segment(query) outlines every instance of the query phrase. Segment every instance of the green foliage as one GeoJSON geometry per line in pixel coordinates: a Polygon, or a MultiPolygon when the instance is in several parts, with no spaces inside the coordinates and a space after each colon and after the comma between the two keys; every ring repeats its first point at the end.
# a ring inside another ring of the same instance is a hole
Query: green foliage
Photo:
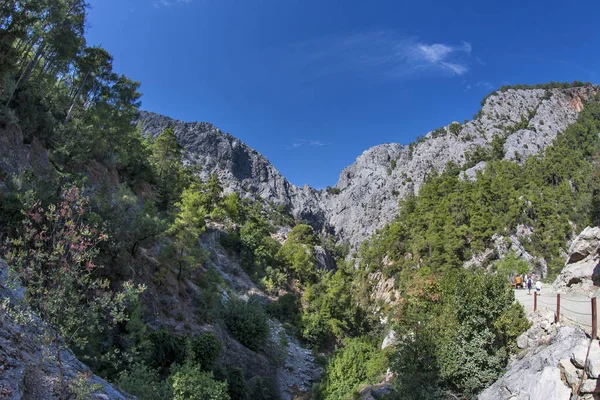
{"type": "Polygon", "coordinates": [[[318,276],[316,267],[316,263],[313,246],[297,242],[297,241],[288,239],[280,249],[277,255],[280,260],[283,260],[284,266],[288,276],[298,279],[302,283],[309,283],[316,282],[318,276]]]}
{"type": "Polygon", "coordinates": [[[227,382],[219,382],[214,379],[212,372],[203,372],[200,367],[189,364],[185,364],[176,371],[172,376],[173,400],[230,400],[227,390],[227,382]]]}
{"type": "Polygon", "coordinates": [[[495,262],[494,265],[497,274],[503,277],[511,279],[518,275],[529,273],[531,266],[524,260],[518,257],[517,257],[515,253],[511,251],[505,255],[502,259],[495,262]]]}
{"type": "Polygon", "coordinates": [[[451,134],[458,135],[462,130],[462,126],[460,123],[454,122],[451,125],[450,123],[449,130],[451,134]]]}
{"type": "Polygon", "coordinates": [[[343,348],[338,350],[334,353],[327,366],[324,378],[318,389],[320,396],[325,400],[345,400],[353,397],[353,395],[362,384],[370,384],[379,382],[385,373],[387,366],[387,358],[385,354],[377,348],[373,341],[366,338],[357,338],[355,339],[347,339],[343,348]]]}
{"type": "Polygon", "coordinates": [[[195,364],[205,371],[210,370],[215,362],[220,356],[222,347],[221,343],[213,333],[204,333],[192,338],[189,343],[189,347],[191,358],[195,364]]]}
{"type": "Polygon", "coordinates": [[[341,193],[341,189],[337,188],[332,188],[334,187],[327,186],[326,188],[326,192],[331,195],[336,195],[340,193],[341,193]]]}
{"type": "Polygon", "coordinates": [[[123,285],[123,290],[119,292],[111,291],[108,280],[99,275],[100,266],[93,262],[98,254],[97,245],[107,239],[105,235],[84,222],[88,208],[88,199],[82,196],[78,188],[72,187],[63,191],[61,201],[46,208],[35,202],[25,215],[21,235],[9,241],[6,249],[6,259],[13,277],[21,280],[27,292],[27,304],[34,312],[43,317],[48,327],[41,327],[41,338],[54,346],[59,370],[59,377],[62,383],[62,365],[61,352],[65,347],[72,346],[82,350],[90,343],[90,338],[127,320],[126,306],[129,301],[134,301],[145,288],[128,283],[123,285]]]}
{"type": "Polygon", "coordinates": [[[89,381],[89,377],[85,374],[79,374],[69,382],[69,391],[71,395],[74,400],[88,400],[93,398],[94,392],[98,391],[103,389],[102,385],[97,383],[93,384],[89,381]]]}
{"type": "Polygon", "coordinates": [[[308,225],[304,224],[298,224],[289,232],[288,237],[288,241],[292,243],[302,244],[309,245],[318,245],[318,239],[315,235],[312,227],[308,225]]]}
{"type": "Polygon", "coordinates": [[[239,342],[253,351],[257,351],[265,344],[269,334],[269,326],[267,320],[267,314],[257,299],[251,298],[246,302],[240,299],[234,298],[230,298],[225,305],[224,312],[224,319],[228,329],[231,333],[239,342]]]}
{"type": "MultiPolygon", "coordinates": [[[[600,129],[599,102],[588,103],[576,123],[567,128],[541,156],[528,158],[521,164],[498,159],[503,153],[503,141],[501,137],[494,138],[491,150],[482,149],[482,158],[488,161],[486,168],[478,173],[474,182],[459,179],[459,170],[450,168],[440,175],[431,175],[416,196],[403,201],[399,217],[363,247],[361,254],[362,265],[373,271],[380,270],[391,276],[402,270],[423,266],[433,271],[441,271],[458,268],[475,253],[483,251],[490,242],[493,232],[513,232],[519,224],[530,226],[534,232],[524,245],[531,254],[547,259],[550,275],[556,274],[562,266],[561,250],[572,235],[569,220],[580,227],[590,224],[593,211],[593,187],[592,160],[597,151],[599,140],[597,134],[600,129]],[[382,261],[385,256],[392,261],[384,268],[382,261]]],[[[481,158],[472,156],[465,169],[481,158]]]]}
{"type": "Polygon", "coordinates": [[[182,148],[177,142],[175,131],[171,128],[168,128],[159,135],[151,146],[152,152],[150,159],[157,176],[158,198],[157,204],[160,211],[168,211],[173,204],[179,200],[179,197],[187,182],[188,176],[184,169],[182,157],[182,148]]]}
{"type": "Polygon", "coordinates": [[[143,363],[135,363],[127,370],[120,373],[116,382],[117,386],[124,391],[141,399],[148,400],[168,400],[172,399],[172,389],[170,383],[166,380],[161,380],[160,376],[157,370],[152,369],[143,363]]]}
{"type": "Polygon", "coordinates": [[[287,322],[293,325],[298,325],[299,323],[301,311],[301,306],[299,300],[291,293],[287,293],[281,296],[280,296],[278,300],[267,305],[266,310],[269,315],[283,322],[287,322]]]}
{"type": "Polygon", "coordinates": [[[497,91],[504,92],[510,89],[518,90],[531,89],[552,89],[556,88],[563,89],[577,87],[589,86],[593,84],[590,82],[572,81],[574,82],[556,82],[552,81],[548,83],[538,84],[529,85],[531,84],[502,85],[497,91]]]}
{"type": "Polygon", "coordinates": [[[165,329],[152,332],[149,336],[149,347],[145,357],[149,367],[157,370],[163,376],[168,375],[169,370],[173,364],[180,364],[184,362],[186,357],[186,345],[185,338],[177,335],[172,334],[165,329]]]}
{"type": "Polygon", "coordinates": [[[440,137],[446,135],[447,131],[445,127],[439,127],[432,131],[431,136],[434,138],[440,137]]]}
{"type": "Polygon", "coordinates": [[[530,326],[521,307],[514,302],[513,292],[504,278],[496,275],[474,274],[462,271],[451,278],[423,279],[416,277],[411,280],[399,313],[399,321],[396,327],[398,336],[402,338],[397,346],[392,366],[398,373],[396,384],[400,398],[421,398],[429,393],[430,398],[447,398],[448,391],[471,397],[494,381],[503,371],[511,351],[516,350],[516,338],[530,326]]]}
{"type": "Polygon", "coordinates": [[[232,400],[249,400],[249,388],[244,376],[242,369],[229,365],[217,368],[215,372],[215,378],[221,381],[227,381],[228,387],[228,393],[231,399],[232,400]]]}
{"type": "Polygon", "coordinates": [[[303,303],[306,304],[302,316],[302,336],[308,343],[318,348],[326,347],[336,341],[340,342],[346,337],[358,336],[367,331],[369,327],[363,311],[356,305],[355,294],[351,289],[354,283],[352,273],[342,264],[337,271],[325,274],[319,282],[308,287],[303,296],[303,303]]]}

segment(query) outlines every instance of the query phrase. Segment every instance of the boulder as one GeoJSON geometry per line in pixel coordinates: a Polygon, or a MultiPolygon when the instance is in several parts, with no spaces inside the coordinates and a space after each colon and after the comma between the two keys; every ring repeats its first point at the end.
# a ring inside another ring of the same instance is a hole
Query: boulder
{"type": "Polygon", "coordinates": [[[581,387],[580,388],[580,393],[600,393],[600,385],[596,379],[585,379],[582,383],[581,387]]]}
{"type": "Polygon", "coordinates": [[[387,334],[384,339],[382,343],[381,350],[385,349],[389,347],[394,347],[397,343],[397,335],[395,331],[396,330],[391,329],[387,334]]]}
{"type": "Polygon", "coordinates": [[[600,227],[586,227],[573,242],[569,250],[568,260],[565,266],[552,285],[557,292],[567,292],[572,291],[584,293],[590,295],[596,292],[600,283],[600,259],[599,255],[600,235],[600,227]]]}
{"type": "Polygon", "coordinates": [[[539,377],[532,386],[530,393],[530,400],[546,400],[550,399],[559,400],[570,400],[572,392],[571,389],[566,386],[561,379],[560,369],[556,367],[545,366],[539,377]]]}
{"type": "Polygon", "coordinates": [[[572,352],[570,359],[573,364],[578,368],[584,368],[587,354],[587,351],[588,345],[584,343],[582,343],[575,347],[572,352]]]}
{"type": "Polygon", "coordinates": [[[600,376],[600,346],[598,340],[594,340],[591,345],[587,360],[586,366],[586,370],[589,377],[595,379],[600,376]]]}
{"type": "Polygon", "coordinates": [[[577,368],[567,359],[563,359],[559,361],[559,368],[561,372],[561,375],[564,381],[574,390],[578,384],[579,380],[579,376],[577,368]]]}

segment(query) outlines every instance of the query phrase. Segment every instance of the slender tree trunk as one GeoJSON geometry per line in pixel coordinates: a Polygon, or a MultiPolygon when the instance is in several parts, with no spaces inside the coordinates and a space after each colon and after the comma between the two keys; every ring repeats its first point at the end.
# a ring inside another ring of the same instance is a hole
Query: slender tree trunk
{"type": "Polygon", "coordinates": [[[77,92],[69,109],[65,120],[65,123],[69,121],[73,110],[82,92],[84,86],[91,72],[91,68],[86,74],[80,86],[79,87],[77,92]]]}

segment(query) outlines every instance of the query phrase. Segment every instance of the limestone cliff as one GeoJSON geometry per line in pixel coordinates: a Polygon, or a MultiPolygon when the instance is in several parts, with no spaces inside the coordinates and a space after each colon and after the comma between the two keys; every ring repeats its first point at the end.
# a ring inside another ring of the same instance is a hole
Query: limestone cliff
{"type": "MultiPolygon", "coordinates": [[[[204,176],[213,173],[218,173],[226,188],[289,206],[295,218],[308,221],[316,228],[328,230],[355,247],[394,218],[398,210],[398,201],[405,196],[416,194],[429,173],[442,171],[450,160],[460,166],[466,163],[468,154],[479,146],[488,147],[494,136],[508,133],[504,147],[505,159],[520,160],[544,150],[560,132],[575,121],[585,101],[600,90],[596,85],[564,89],[540,89],[508,90],[493,94],[486,98],[476,119],[461,124],[455,123],[427,133],[424,138],[408,146],[392,143],[379,145],[367,150],[341,172],[339,180],[332,190],[318,191],[308,186],[298,187],[287,181],[265,157],[236,138],[221,131],[209,123],[176,121],[158,114],[143,112],[138,122],[146,134],[156,136],[169,126],[173,127],[181,144],[186,148],[191,159],[198,163],[204,176]]],[[[476,170],[485,166],[481,163],[466,171],[465,178],[473,178],[476,170]]]]}

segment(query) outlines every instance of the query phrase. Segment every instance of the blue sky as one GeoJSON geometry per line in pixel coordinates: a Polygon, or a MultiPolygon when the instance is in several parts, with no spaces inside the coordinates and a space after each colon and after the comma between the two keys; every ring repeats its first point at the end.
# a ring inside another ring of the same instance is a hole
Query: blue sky
{"type": "Polygon", "coordinates": [[[453,1],[307,0],[90,0],[87,43],[102,45],[115,56],[115,69],[142,83],[143,109],[185,120],[210,122],[239,138],[266,156],[292,183],[320,188],[335,184],[342,169],[352,163],[366,148],[389,141],[405,144],[439,126],[472,117],[483,95],[504,84],[578,80],[600,82],[600,31],[595,16],[600,15],[600,1],[569,2],[554,0],[453,1]]]}

